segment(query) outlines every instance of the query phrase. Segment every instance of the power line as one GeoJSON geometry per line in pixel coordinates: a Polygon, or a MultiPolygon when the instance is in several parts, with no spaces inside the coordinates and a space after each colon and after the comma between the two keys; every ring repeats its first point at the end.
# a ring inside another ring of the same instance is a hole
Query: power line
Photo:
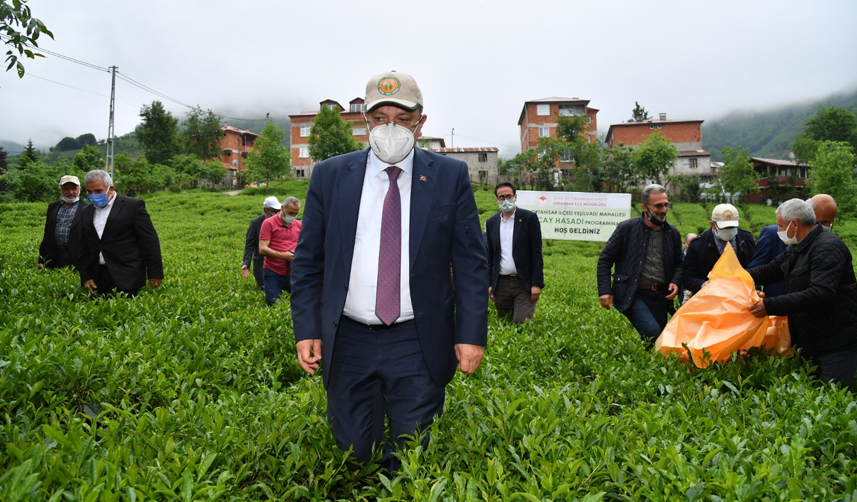
{"type": "MultiPolygon", "coordinates": [[[[187,104],[164,94],[149,87],[118,71],[117,76],[122,80],[132,85],[166,100],[187,108],[192,109],[199,108],[187,104]]],[[[56,57],[60,59],[103,72],[110,73],[108,68],[100,66],[67,56],[39,47],[33,46],[29,44],[25,44],[28,48],[56,57]]],[[[252,119],[232,117],[217,114],[222,118],[250,122],[263,121],[267,121],[267,118],[252,119]]],[[[92,92],[70,86],[40,77],[35,77],[86,92],[92,92]]],[[[0,39],[6,42],[10,40],[8,37],[0,35],[0,39]]],[[[36,76],[29,73],[29,75],[36,76]]]]}
{"type": "MultiPolygon", "coordinates": [[[[34,74],[30,72],[26,72],[26,76],[35,78],[73,89],[92,94],[109,99],[109,96],[93,91],[76,87],[60,82],[42,77],[34,74]]],[[[120,100],[116,100],[124,104],[131,107],[138,108],[137,104],[127,102],[120,100]]]]}

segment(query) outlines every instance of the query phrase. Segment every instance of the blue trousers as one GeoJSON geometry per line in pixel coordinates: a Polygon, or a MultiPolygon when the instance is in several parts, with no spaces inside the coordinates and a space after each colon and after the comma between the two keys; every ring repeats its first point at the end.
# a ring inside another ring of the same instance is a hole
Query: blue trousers
{"type": "Polygon", "coordinates": [[[283,290],[290,293],[291,291],[290,275],[281,275],[267,269],[263,269],[263,278],[266,301],[269,306],[273,305],[277,301],[281,298],[283,290]]]}
{"type": "Polygon", "coordinates": [[[668,319],[668,312],[672,301],[665,298],[668,294],[668,290],[664,288],[658,291],[638,290],[632,303],[623,313],[629,320],[640,335],[643,341],[654,342],[666,326],[668,319]]]}
{"type": "MultiPolygon", "coordinates": [[[[445,387],[439,386],[431,378],[420,347],[414,322],[410,321],[388,327],[370,327],[342,316],[331,360],[324,370],[329,371],[327,387],[328,405],[327,415],[339,447],[345,452],[353,446],[353,456],[359,463],[372,459],[374,449],[383,445],[384,451],[381,466],[392,472],[398,470],[400,462],[392,455],[393,447],[401,448],[408,439],[406,435],[414,435],[427,429],[442,412],[445,398],[445,387]],[[385,416],[388,420],[390,437],[385,437],[385,416]]],[[[427,446],[428,436],[424,435],[422,445],[427,446]]]]}

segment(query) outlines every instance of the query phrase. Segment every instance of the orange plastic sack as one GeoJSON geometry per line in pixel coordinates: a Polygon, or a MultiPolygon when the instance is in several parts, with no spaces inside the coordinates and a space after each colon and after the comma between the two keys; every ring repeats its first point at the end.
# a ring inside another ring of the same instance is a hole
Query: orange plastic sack
{"type": "Polygon", "coordinates": [[[787,317],[755,317],[748,310],[750,306],[761,301],[750,276],[743,268],[729,243],[708,276],[710,282],[680,308],[672,318],[656,342],[655,347],[665,358],[670,352],[678,351],[685,362],[689,358],[683,344],[687,345],[694,364],[700,368],[708,366],[711,362],[728,360],[733,352],[739,352],[764,345],[781,353],[789,351],[790,344],[787,317]],[[704,351],[710,355],[704,359],[704,351]]]}

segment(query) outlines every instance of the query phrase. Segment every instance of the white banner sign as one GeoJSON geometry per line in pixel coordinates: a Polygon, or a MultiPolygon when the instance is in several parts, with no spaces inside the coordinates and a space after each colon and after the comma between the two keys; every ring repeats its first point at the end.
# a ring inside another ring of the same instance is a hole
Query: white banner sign
{"type": "Polygon", "coordinates": [[[538,191],[518,191],[517,193],[517,206],[533,211],[538,214],[543,239],[594,241],[606,242],[619,223],[630,218],[631,210],[631,194],[538,191]]]}

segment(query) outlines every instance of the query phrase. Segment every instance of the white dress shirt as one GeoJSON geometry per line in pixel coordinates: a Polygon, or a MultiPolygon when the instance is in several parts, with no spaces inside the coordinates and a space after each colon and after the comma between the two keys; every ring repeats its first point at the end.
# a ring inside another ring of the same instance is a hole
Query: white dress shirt
{"type": "Polygon", "coordinates": [[[508,219],[504,219],[502,211],[500,215],[500,270],[499,275],[506,275],[517,274],[513,256],[514,229],[516,208],[508,219]]]}
{"type": "MultiPolygon", "coordinates": [[[[115,190],[113,196],[109,201],[107,205],[102,208],[94,207],[93,223],[99,239],[101,239],[107,220],[112,209],[113,204],[116,198],[115,190]]],[[[99,256],[99,265],[106,265],[106,261],[105,261],[102,253],[100,251],[99,256]]]]}
{"type": "MultiPolygon", "coordinates": [[[[348,290],[343,313],[353,320],[366,324],[382,324],[375,312],[376,294],[379,259],[382,217],[384,200],[389,187],[389,179],[385,169],[393,164],[383,163],[372,151],[369,152],[360,202],[353,257],[348,290]]],[[[409,249],[411,196],[414,150],[407,157],[395,165],[402,170],[397,179],[401,200],[401,254],[400,315],[396,322],[403,322],[414,318],[409,279],[409,249]]]]}

